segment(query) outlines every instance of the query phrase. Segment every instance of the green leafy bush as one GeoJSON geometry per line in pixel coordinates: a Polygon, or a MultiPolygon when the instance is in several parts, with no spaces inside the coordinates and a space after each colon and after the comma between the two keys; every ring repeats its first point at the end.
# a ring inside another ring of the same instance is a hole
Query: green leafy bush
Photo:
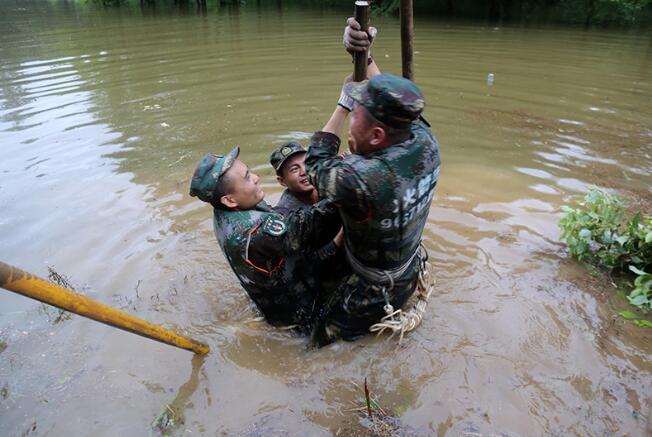
{"type": "Polygon", "coordinates": [[[622,201],[616,196],[598,191],[590,191],[582,201],[578,202],[579,208],[562,207],[564,215],[560,221],[562,237],[568,245],[571,255],[580,260],[587,261],[612,271],[623,273],[630,271],[637,275],[633,290],[628,297],[631,304],[643,309],[652,309],[652,274],[645,271],[652,269],[652,218],[638,213],[629,219],[622,201]]]}
{"type": "Polygon", "coordinates": [[[648,309],[652,308],[652,274],[645,272],[630,265],[630,270],[634,272],[637,276],[634,285],[634,289],[628,296],[629,302],[636,306],[643,307],[648,309]]]}
{"type": "Polygon", "coordinates": [[[648,8],[651,0],[555,0],[555,8],[560,14],[562,18],[566,21],[582,23],[586,25],[597,24],[617,24],[630,25],[645,21],[648,8]]]}

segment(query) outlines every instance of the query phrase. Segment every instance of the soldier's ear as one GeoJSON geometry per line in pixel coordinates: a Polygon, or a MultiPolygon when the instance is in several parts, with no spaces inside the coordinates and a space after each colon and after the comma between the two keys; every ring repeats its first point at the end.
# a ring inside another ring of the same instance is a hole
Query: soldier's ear
{"type": "Polygon", "coordinates": [[[378,126],[374,126],[371,130],[371,136],[370,143],[372,146],[376,146],[383,145],[387,137],[387,135],[385,131],[382,127],[378,126]]]}
{"type": "Polygon", "coordinates": [[[283,177],[281,176],[277,176],[277,180],[281,186],[287,187],[287,183],[285,182],[283,177]]]}
{"type": "Polygon", "coordinates": [[[220,198],[220,202],[225,206],[230,209],[234,209],[237,208],[238,204],[233,198],[231,195],[225,195],[220,198]]]}

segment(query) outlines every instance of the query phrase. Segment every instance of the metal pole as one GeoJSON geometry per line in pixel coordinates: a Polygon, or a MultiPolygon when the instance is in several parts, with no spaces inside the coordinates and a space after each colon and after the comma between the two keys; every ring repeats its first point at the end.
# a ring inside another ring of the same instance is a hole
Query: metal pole
{"type": "Polygon", "coordinates": [[[93,300],[87,297],[39,278],[31,274],[4,263],[0,261],[0,287],[94,320],[135,334],[200,354],[205,354],[209,352],[209,347],[203,343],[174,333],[166,329],[93,300]]]}
{"type": "Polygon", "coordinates": [[[413,62],[413,35],[414,31],[413,26],[413,0],[400,0],[400,18],[401,36],[402,58],[402,71],[403,77],[414,81],[413,62]]]}
{"type": "MultiPolygon", "coordinates": [[[[367,79],[367,68],[368,50],[354,53],[354,68],[353,81],[359,82],[367,79]]],[[[368,1],[359,0],[355,2],[355,19],[361,25],[361,30],[366,32],[368,30],[369,12],[369,8],[370,2],[368,1]]]]}

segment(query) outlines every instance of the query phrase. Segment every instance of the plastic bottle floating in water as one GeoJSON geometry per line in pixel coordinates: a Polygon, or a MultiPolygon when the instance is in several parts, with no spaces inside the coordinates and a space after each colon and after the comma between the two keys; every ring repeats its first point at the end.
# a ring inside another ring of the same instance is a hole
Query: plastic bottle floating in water
{"type": "Polygon", "coordinates": [[[494,84],[495,76],[493,73],[489,73],[487,77],[487,85],[491,85],[490,86],[494,84]]]}

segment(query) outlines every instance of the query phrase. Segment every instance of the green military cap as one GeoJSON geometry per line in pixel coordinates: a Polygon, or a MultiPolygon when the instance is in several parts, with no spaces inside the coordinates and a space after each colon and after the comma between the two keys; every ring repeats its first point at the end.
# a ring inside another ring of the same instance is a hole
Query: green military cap
{"type": "Polygon", "coordinates": [[[400,128],[406,128],[419,117],[425,106],[424,98],[419,89],[413,82],[407,79],[389,74],[381,74],[375,76],[365,83],[349,83],[345,88],[345,93],[367,109],[374,118],[391,127],[400,128]]]}
{"type": "Polygon", "coordinates": [[[270,163],[275,170],[277,174],[280,174],[281,167],[287,159],[294,155],[298,153],[306,153],[305,149],[300,143],[293,141],[280,145],[271,155],[270,158],[270,163]]]}
{"type": "Polygon", "coordinates": [[[239,155],[240,149],[236,146],[227,154],[223,156],[208,153],[200,160],[194,172],[190,187],[190,196],[197,197],[203,201],[219,206],[219,198],[225,194],[220,185],[220,179],[233,164],[239,155]]]}

